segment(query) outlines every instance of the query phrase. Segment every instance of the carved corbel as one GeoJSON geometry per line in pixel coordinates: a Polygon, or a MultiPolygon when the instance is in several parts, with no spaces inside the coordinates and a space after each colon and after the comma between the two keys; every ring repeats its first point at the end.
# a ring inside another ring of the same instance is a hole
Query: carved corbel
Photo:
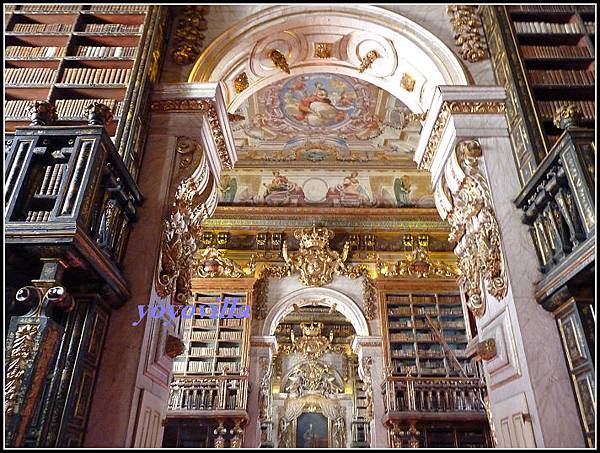
{"type": "Polygon", "coordinates": [[[481,147],[476,140],[465,140],[457,144],[444,172],[437,185],[435,192],[436,205],[442,217],[450,223],[451,229],[449,240],[456,243],[455,252],[458,258],[458,265],[461,271],[460,284],[465,293],[467,305],[477,317],[485,313],[485,291],[499,300],[506,295],[508,284],[501,244],[499,227],[497,222],[487,181],[479,171],[478,160],[481,156],[481,147]]]}

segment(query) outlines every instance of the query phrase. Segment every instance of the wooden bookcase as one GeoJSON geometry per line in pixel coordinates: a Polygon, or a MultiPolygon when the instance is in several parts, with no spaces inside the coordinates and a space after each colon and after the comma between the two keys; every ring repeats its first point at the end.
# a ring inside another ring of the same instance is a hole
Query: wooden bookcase
{"type": "Polygon", "coordinates": [[[141,161],[142,140],[137,137],[148,108],[146,96],[149,75],[155,73],[149,66],[158,64],[155,51],[160,53],[166,39],[156,33],[159,28],[165,28],[167,14],[164,7],[144,5],[33,5],[14,5],[5,10],[5,68],[7,72],[5,88],[5,131],[10,133],[20,126],[26,126],[31,122],[27,110],[32,101],[48,101],[56,107],[59,120],[53,125],[86,125],[88,120],[85,109],[94,100],[110,106],[114,120],[105,126],[131,173],[136,179],[141,161]]]}
{"type": "Polygon", "coordinates": [[[553,115],[560,107],[574,102],[584,114],[580,124],[583,127],[595,128],[595,51],[594,47],[595,31],[595,14],[593,5],[586,6],[562,5],[511,5],[498,7],[506,18],[509,27],[508,31],[515,49],[519,65],[517,69],[523,72],[525,83],[525,99],[529,101],[534,112],[533,129],[539,131],[544,145],[543,155],[546,155],[556,142],[562,131],[553,124],[553,115]]]}
{"type": "MultiPolygon", "coordinates": [[[[174,360],[173,368],[176,378],[204,375],[216,376],[221,375],[242,375],[247,373],[249,347],[250,323],[252,318],[218,317],[212,318],[208,313],[210,305],[214,306],[219,305],[221,311],[225,302],[231,307],[233,298],[237,300],[237,306],[240,310],[243,305],[251,305],[251,294],[247,288],[238,284],[248,279],[231,279],[229,287],[226,283],[220,288],[211,288],[205,284],[207,280],[194,280],[193,287],[193,298],[195,307],[206,306],[204,317],[195,310],[193,317],[186,319],[182,319],[183,331],[183,341],[185,345],[185,353],[174,360]]],[[[227,308],[223,313],[229,313],[227,308]]],[[[211,283],[216,279],[210,279],[211,283]]]]}
{"type": "Polygon", "coordinates": [[[390,374],[396,376],[430,377],[460,376],[460,372],[441,342],[437,338],[428,321],[427,315],[435,327],[443,336],[447,344],[468,376],[477,376],[477,368],[474,362],[467,358],[465,352],[469,336],[466,327],[467,320],[463,311],[460,295],[454,281],[432,281],[422,284],[397,280],[380,280],[377,285],[380,289],[380,297],[384,339],[386,344],[386,360],[390,374]]]}

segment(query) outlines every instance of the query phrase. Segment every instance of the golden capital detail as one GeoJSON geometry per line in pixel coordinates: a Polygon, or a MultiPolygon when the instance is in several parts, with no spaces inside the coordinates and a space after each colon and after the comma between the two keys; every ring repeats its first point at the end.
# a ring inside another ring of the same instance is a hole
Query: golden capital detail
{"type": "Polygon", "coordinates": [[[489,187],[485,178],[479,169],[479,159],[482,155],[480,144],[474,140],[465,140],[457,144],[444,172],[436,185],[434,194],[436,205],[443,219],[447,220],[451,227],[449,241],[456,243],[454,251],[458,258],[458,265],[461,272],[459,283],[465,294],[467,305],[476,316],[482,316],[486,309],[486,291],[500,301],[507,294],[508,283],[501,243],[500,231],[492,203],[489,187]]]}
{"type": "Polygon", "coordinates": [[[223,130],[219,120],[217,110],[214,102],[207,99],[165,99],[161,100],[156,100],[151,102],[151,110],[157,112],[177,112],[200,111],[206,115],[208,120],[219,158],[224,168],[229,169],[233,168],[233,163],[229,155],[223,130]]]}
{"type": "Polygon", "coordinates": [[[422,158],[419,164],[419,168],[425,170],[429,170],[435,153],[439,145],[446,126],[452,114],[496,114],[503,113],[507,110],[504,101],[496,100],[489,101],[444,101],[439,111],[422,158]]]}

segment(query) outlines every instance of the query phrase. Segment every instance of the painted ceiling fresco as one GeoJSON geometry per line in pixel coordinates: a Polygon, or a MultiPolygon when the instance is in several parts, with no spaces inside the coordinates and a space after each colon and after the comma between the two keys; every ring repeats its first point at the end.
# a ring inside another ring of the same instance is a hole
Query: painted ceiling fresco
{"type": "Polygon", "coordinates": [[[417,143],[421,124],[405,105],[374,85],[351,77],[333,74],[309,74],[296,76],[266,87],[250,97],[237,111],[246,118],[233,126],[240,164],[261,166],[286,162],[290,167],[322,166],[335,168],[354,167],[353,163],[362,163],[364,167],[385,167],[392,163],[396,166],[413,167],[412,156],[417,143]]]}
{"type": "Polygon", "coordinates": [[[428,174],[418,171],[412,159],[418,142],[421,124],[405,105],[374,85],[354,78],[335,74],[318,74],[294,76],[264,88],[250,97],[236,112],[245,118],[232,124],[239,159],[234,170],[224,173],[221,181],[220,205],[268,206],[395,207],[434,207],[428,174]]]}

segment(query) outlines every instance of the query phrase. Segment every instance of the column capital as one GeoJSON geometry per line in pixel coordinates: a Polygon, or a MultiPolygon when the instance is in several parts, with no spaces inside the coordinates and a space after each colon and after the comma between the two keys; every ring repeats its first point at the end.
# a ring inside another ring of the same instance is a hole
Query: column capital
{"type": "Polygon", "coordinates": [[[272,354],[276,354],[278,351],[278,346],[277,341],[275,336],[250,336],[250,345],[252,349],[268,349],[272,354]]]}
{"type": "Polygon", "coordinates": [[[360,350],[371,347],[376,348],[382,348],[383,340],[382,336],[355,336],[351,346],[354,353],[358,354],[360,350]]]}
{"type": "Polygon", "coordinates": [[[159,129],[166,126],[170,135],[199,136],[208,159],[212,172],[218,180],[222,169],[231,169],[236,161],[237,156],[221,82],[211,82],[209,83],[182,83],[158,84],[152,92],[151,109],[154,120],[153,129],[159,129]]]}
{"type": "Polygon", "coordinates": [[[420,169],[429,170],[432,174],[432,182],[436,182],[446,161],[457,142],[467,139],[490,136],[495,137],[507,135],[507,131],[505,115],[505,100],[506,96],[504,88],[495,86],[438,86],[426,118],[414,159],[420,169]]]}

